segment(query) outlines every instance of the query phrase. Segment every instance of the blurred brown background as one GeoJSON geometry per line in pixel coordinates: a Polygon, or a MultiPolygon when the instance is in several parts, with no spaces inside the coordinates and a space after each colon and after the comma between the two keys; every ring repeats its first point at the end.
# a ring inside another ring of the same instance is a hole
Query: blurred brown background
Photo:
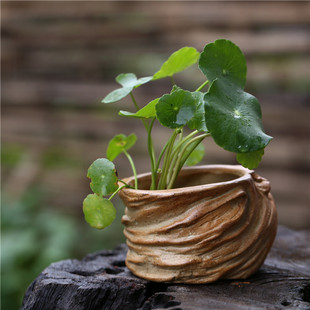
{"type": "MultiPolygon", "coordinates": [[[[45,251],[43,257],[32,271],[37,272],[51,261],[68,257],[83,255],[89,251],[112,246],[123,241],[120,224],[115,223],[105,232],[93,232],[84,222],[81,208],[83,199],[90,191],[86,171],[91,162],[99,157],[104,157],[108,140],[115,134],[136,132],[142,135],[132,152],[140,173],[149,170],[142,126],[136,121],[116,116],[119,109],[130,109],[126,99],[119,104],[105,106],[99,102],[109,92],[118,87],[113,78],[121,72],[134,72],[139,77],[152,75],[172,52],[183,46],[195,46],[200,52],[205,44],[220,38],[229,39],[238,44],[247,57],[248,69],[247,90],[261,101],[265,130],[275,138],[267,148],[263,161],[257,171],[270,180],[278,209],[280,223],[295,229],[310,229],[310,146],[309,142],[310,122],[309,90],[310,86],[310,2],[179,2],[45,1],[1,1],[2,43],[2,197],[4,260],[14,270],[19,266],[26,266],[45,251]],[[79,244],[72,251],[71,241],[79,244]]],[[[136,90],[137,101],[142,105],[170,90],[170,83],[164,79],[136,90]]],[[[209,140],[205,142],[206,156],[203,163],[236,163],[235,156],[224,151],[209,140]]],[[[191,69],[175,78],[181,86],[194,90],[204,79],[198,69],[191,69]]],[[[132,174],[126,161],[117,160],[119,175],[123,177],[132,174]]],[[[156,127],[155,142],[159,146],[168,132],[156,127]]],[[[12,271],[8,281],[11,287],[6,296],[11,296],[21,273],[12,281],[12,271]]],[[[123,213],[123,206],[118,202],[118,217],[123,213]]]]}
{"type": "MultiPolygon", "coordinates": [[[[3,168],[3,188],[16,198],[36,182],[45,188],[46,203],[68,212],[78,213],[83,198],[89,191],[85,173],[88,166],[95,158],[104,156],[107,139],[119,132],[130,133],[138,125],[135,121],[117,118],[114,122],[118,109],[123,108],[127,102],[117,106],[104,106],[99,102],[110,91],[117,87],[113,79],[119,72],[135,72],[139,77],[153,74],[170,53],[183,46],[194,46],[200,51],[205,44],[219,38],[227,38],[239,45],[246,55],[248,66],[248,79],[247,90],[260,99],[262,105],[265,130],[275,138],[267,149],[264,159],[258,171],[270,179],[278,206],[281,223],[296,228],[310,227],[309,194],[310,147],[309,142],[309,100],[310,2],[112,2],[108,2],[4,1],[2,5],[2,145],[3,149],[15,147],[17,152],[21,152],[18,165],[11,169],[3,168]]],[[[234,163],[234,157],[211,144],[209,152],[207,143],[206,163],[234,163]]],[[[140,103],[146,102],[163,91],[169,91],[164,81],[155,85],[154,90],[147,86],[137,94],[140,103]]],[[[179,82],[190,88],[204,79],[199,72],[189,70],[190,76],[180,78],[179,82]]],[[[136,149],[141,172],[148,170],[143,142],[136,149]]],[[[120,167],[121,175],[125,176],[131,173],[128,167],[120,167]]]]}

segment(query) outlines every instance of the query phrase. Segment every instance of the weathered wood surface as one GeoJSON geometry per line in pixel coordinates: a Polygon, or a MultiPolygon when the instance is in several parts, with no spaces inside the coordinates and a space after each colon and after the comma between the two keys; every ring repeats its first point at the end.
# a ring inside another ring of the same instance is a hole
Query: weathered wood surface
{"type": "Polygon", "coordinates": [[[42,272],[29,287],[25,295],[21,310],[40,309],[48,310],[63,309],[77,310],[87,309],[91,310],[108,309],[144,310],[155,309],[187,310],[224,309],[310,309],[310,231],[294,231],[280,226],[275,243],[262,268],[253,276],[246,280],[238,281],[223,281],[206,285],[176,285],[151,282],[134,277],[125,266],[124,261],[126,253],[126,246],[122,245],[113,251],[102,251],[90,254],[81,260],[67,260],[54,263],[42,272]]]}

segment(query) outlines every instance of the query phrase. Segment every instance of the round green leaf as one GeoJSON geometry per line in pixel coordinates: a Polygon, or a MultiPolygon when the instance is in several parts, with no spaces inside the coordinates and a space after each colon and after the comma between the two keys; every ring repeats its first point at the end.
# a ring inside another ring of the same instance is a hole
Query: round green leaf
{"type": "Polygon", "coordinates": [[[167,77],[172,76],[176,73],[182,71],[191,66],[197,62],[199,57],[199,53],[195,48],[191,47],[184,47],[173,53],[157,72],[153,75],[153,80],[155,80],[167,77]]]}
{"type": "Polygon", "coordinates": [[[207,126],[206,128],[205,113],[204,94],[200,92],[192,92],[192,96],[193,96],[196,102],[196,111],[193,117],[187,124],[190,129],[195,130],[206,132],[208,131],[207,126]]]}
{"type": "Polygon", "coordinates": [[[237,153],[246,153],[256,151],[264,148],[269,142],[273,138],[264,133],[261,119],[261,111],[259,102],[255,97],[245,92],[240,88],[236,87],[235,84],[225,83],[216,79],[212,84],[208,92],[204,97],[206,110],[206,120],[207,126],[215,142],[220,146],[229,151],[237,153]]]}
{"type": "Polygon", "coordinates": [[[114,136],[110,141],[107,150],[107,158],[112,161],[119,155],[123,152],[129,150],[135,143],[137,139],[136,135],[134,134],[130,134],[127,138],[127,136],[123,134],[121,134],[114,136]]]}
{"type": "Polygon", "coordinates": [[[242,52],[238,46],[228,40],[221,39],[216,41],[213,43],[207,44],[204,49],[200,56],[199,63],[199,68],[208,79],[211,82],[217,79],[223,79],[234,83],[240,87],[244,88],[246,81],[246,72],[247,74],[246,60],[242,52]]]}
{"type": "Polygon", "coordinates": [[[101,158],[94,161],[90,167],[89,166],[87,177],[91,179],[90,186],[93,192],[100,196],[103,196],[111,194],[117,190],[118,186],[118,179],[116,175],[116,171],[115,166],[112,162],[105,158],[101,158]]]}
{"type": "Polygon", "coordinates": [[[111,201],[95,194],[89,194],[85,199],[83,203],[83,211],[86,221],[90,226],[98,229],[102,229],[108,226],[112,223],[116,216],[116,211],[111,201]]]}
{"type": "Polygon", "coordinates": [[[196,103],[194,98],[190,92],[181,89],[165,95],[161,97],[155,107],[156,111],[157,118],[161,124],[172,129],[184,126],[194,115],[196,111],[196,103]]]}
{"type": "Polygon", "coordinates": [[[254,169],[257,168],[264,154],[264,149],[263,149],[252,152],[246,153],[238,153],[237,156],[237,161],[245,167],[250,169],[254,169]]]}
{"type": "Polygon", "coordinates": [[[188,166],[193,166],[199,163],[203,158],[205,153],[205,149],[202,143],[200,143],[194,150],[190,155],[185,162],[185,165],[188,166]]]}

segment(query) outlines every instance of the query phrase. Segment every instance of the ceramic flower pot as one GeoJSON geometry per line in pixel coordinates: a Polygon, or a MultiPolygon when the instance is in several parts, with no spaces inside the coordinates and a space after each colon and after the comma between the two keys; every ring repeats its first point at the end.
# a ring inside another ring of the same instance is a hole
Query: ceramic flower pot
{"type": "MultiPolygon", "coordinates": [[[[222,279],[243,279],[248,277],[259,269],[263,263],[271,247],[275,237],[277,228],[277,214],[274,202],[270,190],[269,182],[252,171],[241,166],[219,165],[209,165],[186,168],[181,171],[174,189],[168,190],[147,190],[150,185],[150,174],[143,174],[138,176],[139,190],[126,188],[120,191],[120,195],[126,206],[125,213],[122,220],[125,227],[124,232],[127,239],[128,250],[126,265],[134,274],[147,280],[180,283],[207,283],[222,279]]],[[[128,183],[133,184],[133,177],[124,180],[128,183]]]]}

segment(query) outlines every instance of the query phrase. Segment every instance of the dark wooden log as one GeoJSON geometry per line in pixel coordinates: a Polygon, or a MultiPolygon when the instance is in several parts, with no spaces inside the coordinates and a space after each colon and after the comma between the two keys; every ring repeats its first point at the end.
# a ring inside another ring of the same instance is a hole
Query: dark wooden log
{"type": "Polygon", "coordinates": [[[213,284],[203,285],[179,285],[151,282],[135,277],[125,266],[126,245],[122,245],[111,251],[102,251],[90,254],[81,260],[67,260],[53,263],[38,276],[26,291],[21,309],[26,310],[42,309],[46,310],[65,309],[76,310],[123,309],[127,310],[134,309],[146,310],[153,309],[187,310],[224,309],[310,309],[310,231],[295,231],[279,226],[278,234],[274,245],[263,266],[258,272],[247,280],[221,281],[213,284]]]}

